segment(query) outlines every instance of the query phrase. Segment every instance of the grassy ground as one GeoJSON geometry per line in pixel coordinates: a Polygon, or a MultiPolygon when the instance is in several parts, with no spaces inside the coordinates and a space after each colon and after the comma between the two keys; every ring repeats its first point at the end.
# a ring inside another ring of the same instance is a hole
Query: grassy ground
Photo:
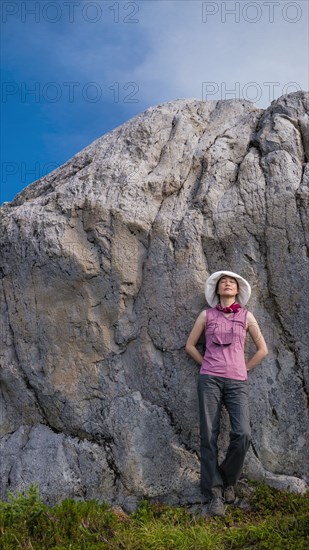
{"type": "Polygon", "coordinates": [[[135,513],[128,515],[118,508],[113,508],[106,504],[100,504],[95,500],[83,502],[71,500],[66,500],[53,508],[49,508],[43,504],[37,487],[32,486],[25,495],[10,496],[9,503],[0,502],[0,550],[26,549],[37,550],[119,550],[187,550],[264,549],[279,550],[284,549],[309,550],[309,493],[302,496],[274,490],[262,484],[255,486],[251,495],[242,503],[247,505],[243,508],[236,505],[227,506],[227,512],[225,518],[213,518],[190,512],[187,508],[173,507],[143,501],[135,513]]]}

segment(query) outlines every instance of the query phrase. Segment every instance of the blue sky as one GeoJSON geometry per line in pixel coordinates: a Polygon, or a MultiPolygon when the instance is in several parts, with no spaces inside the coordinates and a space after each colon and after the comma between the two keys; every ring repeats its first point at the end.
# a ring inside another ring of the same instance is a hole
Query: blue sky
{"type": "Polygon", "coordinates": [[[94,140],[152,105],[180,98],[215,99],[246,98],[264,109],[280,95],[301,89],[308,90],[309,63],[308,58],[308,1],[264,0],[250,1],[150,0],[132,1],[96,0],[1,0],[1,179],[0,202],[11,201],[17,193],[29,184],[62,164],[94,140]]]}

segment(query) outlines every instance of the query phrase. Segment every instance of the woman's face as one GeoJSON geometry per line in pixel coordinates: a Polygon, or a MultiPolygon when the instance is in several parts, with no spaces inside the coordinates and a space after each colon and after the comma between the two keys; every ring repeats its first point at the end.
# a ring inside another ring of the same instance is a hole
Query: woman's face
{"type": "Polygon", "coordinates": [[[232,277],[227,276],[223,276],[219,281],[217,290],[217,294],[220,296],[227,296],[234,297],[237,295],[238,291],[238,284],[236,280],[232,277]]]}

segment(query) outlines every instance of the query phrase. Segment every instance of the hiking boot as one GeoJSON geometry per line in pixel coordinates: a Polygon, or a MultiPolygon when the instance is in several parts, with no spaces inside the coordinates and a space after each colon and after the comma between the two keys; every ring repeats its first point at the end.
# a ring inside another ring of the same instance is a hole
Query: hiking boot
{"type": "Polygon", "coordinates": [[[227,504],[232,504],[235,500],[236,496],[235,494],[235,490],[234,486],[229,486],[225,488],[224,493],[224,499],[227,504]]]}
{"type": "Polygon", "coordinates": [[[212,516],[225,516],[225,511],[223,501],[224,500],[220,497],[214,497],[211,501],[208,508],[208,514],[212,516]]]}

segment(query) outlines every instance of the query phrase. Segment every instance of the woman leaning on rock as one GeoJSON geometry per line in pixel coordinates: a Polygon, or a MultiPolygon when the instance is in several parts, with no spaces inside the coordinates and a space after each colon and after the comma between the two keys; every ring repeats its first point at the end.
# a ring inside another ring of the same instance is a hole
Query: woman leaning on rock
{"type": "Polygon", "coordinates": [[[246,453],[249,447],[251,438],[249,418],[247,372],[257,365],[268,353],[267,346],[254,315],[244,307],[250,298],[251,288],[248,282],[238,274],[228,271],[219,271],[212,274],[207,280],[205,286],[206,299],[211,308],[202,312],[197,319],[186,343],[186,352],[201,365],[198,386],[200,421],[201,451],[201,491],[209,504],[208,514],[221,516],[225,514],[224,503],[232,503],[235,499],[235,486],[241,474],[246,453]],[[224,403],[228,412],[231,426],[229,446],[224,461],[219,466],[217,458],[217,443],[219,431],[221,408],[224,403]],[[251,335],[257,351],[249,361],[245,362],[244,347],[247,331],[251,335]],[[203,358],[195,346],[204,330],[206,337],[206,350],[203,358]]]}

